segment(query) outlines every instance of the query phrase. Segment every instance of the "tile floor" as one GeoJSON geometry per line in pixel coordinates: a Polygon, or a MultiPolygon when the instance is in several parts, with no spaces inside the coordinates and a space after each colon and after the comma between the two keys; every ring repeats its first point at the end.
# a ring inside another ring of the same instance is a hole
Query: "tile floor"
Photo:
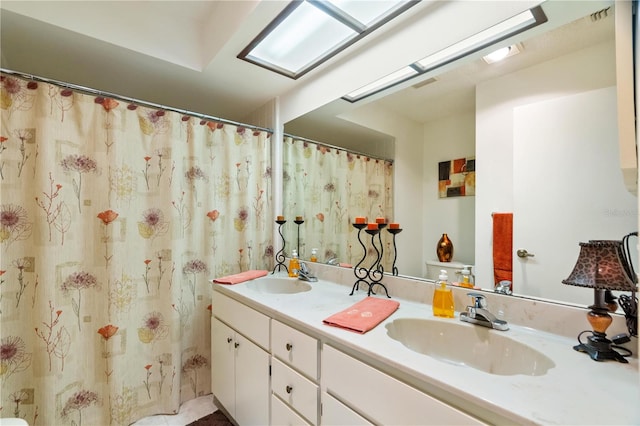
{"type": "Polygon", "coordinates": [[[217,409],[213,402],[213,395],[209,394],[186,402],[181,405],[178,414],[172,415],[157,415],[144,418],[132,424],[132,426],[185,426],[200,418],[201,418],[213,412],[217,409]]]}

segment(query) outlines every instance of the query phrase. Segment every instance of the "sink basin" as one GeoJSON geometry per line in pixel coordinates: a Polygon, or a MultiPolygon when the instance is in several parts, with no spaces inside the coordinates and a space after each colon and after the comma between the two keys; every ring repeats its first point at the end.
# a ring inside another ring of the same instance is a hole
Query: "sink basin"
{"type": "Polygon", "coordinates": [[[470,367],[490,374],[501,375],[524,375],[535,376],[544,375],[547,371],[555,366],[554,362],[544,354],[529,346],[508,337],[502,332],[479,326],[475,326],[461,323],[456,320],[444,321],[409,318],[399,318],[386,325],[388,336],[415,352],[452,364],[470,367]]]}
{"type": "Polygon", "coordinates": [[[280,294],[290,294],[304,292],[311,290],[312,286],[308,283],[294,278],[276,277],[264,277],[246,282],[247,287],[255,291],[263,293],[280,294]]]}

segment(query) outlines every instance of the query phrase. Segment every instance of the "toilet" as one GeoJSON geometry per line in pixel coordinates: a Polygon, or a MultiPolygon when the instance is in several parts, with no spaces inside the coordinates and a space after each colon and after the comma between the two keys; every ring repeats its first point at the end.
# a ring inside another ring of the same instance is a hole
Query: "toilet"
{"type": "Polygon", "coordinates": [[[449,281],[454,282],[461,280],[461,272],[466,264],[464,263],[452,261],[453,262],[442,262],[435,260],[429,260],[425,262],[426,264],[426,268],[427,272],[426,277],[428,279],[437,280],[441,270],[446,270],[449,278],[449,281]]]}

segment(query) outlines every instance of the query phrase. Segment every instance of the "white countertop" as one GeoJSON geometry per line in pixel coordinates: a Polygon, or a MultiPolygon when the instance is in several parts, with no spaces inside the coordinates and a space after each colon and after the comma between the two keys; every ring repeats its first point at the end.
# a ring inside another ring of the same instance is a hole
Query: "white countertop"
{"type": "MultiPolygon", "coordinates": [[[[387,335],[386,324],[398,318],[417,318],[441,321],[459,321],[458,314],[452,319],[433,318],[430,305],[394,297],[400,304],[399,309],[371,331],[361,334],[323,324],[323,319],[350,306],[366,297],[366,291],[349,296],[352,287],[321,280],[312,284],[312,291],[291,294],[275,294],[256,292],[243,283],[229,286],[214,284],[216,290],[247,304],[278,320],[287,323],[349,352],[361,354],[363,358],[389,373],[489,423],[585,425],[640,425],[640,380],[637,357],[629,358],[628,364],[611,361],[595,362],[587,355],[571,349],[577,342],[575,338],[569,338],[512,324],[507,332],[491,330],[496,333],[505,333],[509,337],[537,349],[553,360],[555,364],[545,375],[537,376],[514,375],[506,376],[486,373],[467,366],[451,364],[413,351],[387,335]]],[[[471,328],[479,326],[463,323],[471,328]]]]}

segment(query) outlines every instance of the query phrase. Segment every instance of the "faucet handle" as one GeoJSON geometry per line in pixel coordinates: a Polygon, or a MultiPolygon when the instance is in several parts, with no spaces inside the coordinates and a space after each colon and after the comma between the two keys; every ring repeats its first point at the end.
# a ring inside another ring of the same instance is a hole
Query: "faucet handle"
{"type": "Polygon", "coordinates": [[[483,309],[487,307],[487,303],[484,295],[478,293],[472,292],[468,293],[467,294],[467,295],[473,298],[473,307],[483,309]]]}
{"type": "Polygon", "coordinates": [[[304,274],[308,274],[309,272],[309,270],[305,262],[300,262],[300,264],[299,271],[303,273],[304,274]]]}

